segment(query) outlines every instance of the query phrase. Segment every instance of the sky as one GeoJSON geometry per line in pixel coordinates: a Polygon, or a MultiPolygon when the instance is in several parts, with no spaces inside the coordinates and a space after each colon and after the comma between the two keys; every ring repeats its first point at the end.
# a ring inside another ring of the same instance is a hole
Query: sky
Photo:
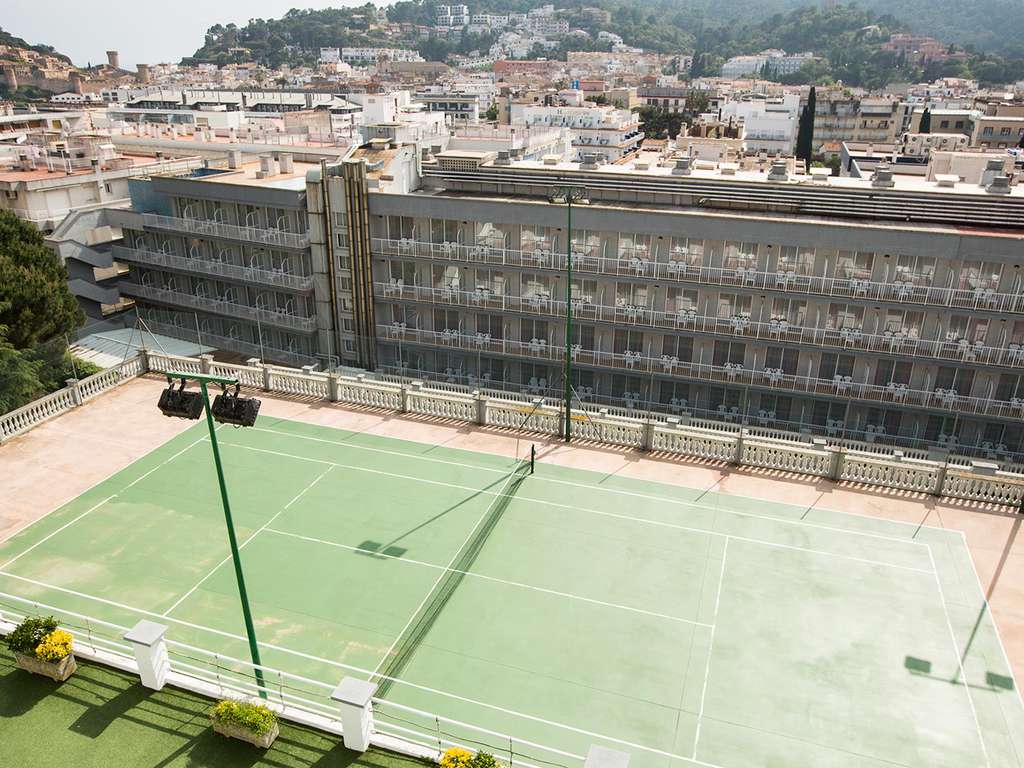
{"type": "Polygon", "coordinates": [[[293,7],[316,8],[361,5],[365,0],[178,0],[163,3],[146,0],[51,0],[44,2],[29,0],[6,0],[0,18],[0,28],[33,44],[49,44],[70,57],[76,65],[105,63],[107,50],[119,50],[121,67],[132,70],[138,63],[176,62],[203,45],[205,31],[214,24],[234,22],[242,27],[249,18],[278,18],[293,7]]]}

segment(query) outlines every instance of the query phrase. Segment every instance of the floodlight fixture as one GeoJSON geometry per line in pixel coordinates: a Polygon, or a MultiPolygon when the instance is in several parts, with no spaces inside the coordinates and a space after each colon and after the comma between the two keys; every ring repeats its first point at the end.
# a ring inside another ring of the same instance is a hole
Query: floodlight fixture
{"type": "Polygon", "coordinates": [[[203,410],[203,399],[201,393],[184,390],[186,381],[182,378],[180,388],[175,389],[174,380],[169,377],[169,387],[162,391],[158,403],[158,407],[165,416],[197,420],[201,417],[203,410]]]}
{"type": "Polygon", "coordinates": [[[250,427],[254,425],[262,402],[255,398],[239,396],[239,386],[236,382],[234,392],[227,391],[216,396],[211,407],[212,418],[219,423],[232,424],[237,426],[250,427]]]}

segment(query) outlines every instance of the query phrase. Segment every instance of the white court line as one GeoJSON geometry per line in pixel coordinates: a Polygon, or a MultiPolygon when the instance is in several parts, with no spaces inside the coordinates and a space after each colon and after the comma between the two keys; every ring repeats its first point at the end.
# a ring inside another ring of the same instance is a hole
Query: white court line
{"type": "Polygon", "coordinates": [[[711,627],[707,658],[696,728],[692,759],[696,760],[707,690],[710,674],[711,660],[716,626],[717,626],[721,594],[724,580],[725,567],[729,541],[727,537],[724,545],[720,573],[720,578],[717,590],[713,616],[713,623],[711,627]]]}
{"type": "MultiPolygon", "coordinates": [[[[118,491],[66,523],[0,566],[0,570],[4,570],[22,557],[46,542],[67,528],[85,517],[156,471],[205,439],[201,437],[188,445],[175,454],[151,469],[118,491]]],[[[45,516],[29,523],[33,524],[46,518],[45,516]]]]}
{"type": "MultiPolygon", "coordinates": [[[[426,692],[527,720],[562,729],[571,732],[642,750],[649,753],[695,763],[710,768],[721,768],[715,765],[694,761],[690,758],[625,740],[590,731],[525,713],[404,680],[378,675],[395,683],[426,692]]],[[[32,579],[0,571],[0,575],[38,586],[97,602],[158,620],[162,619],[183,626],[243,642],[248,642],[244,636],[196,624],[169,616],[164,617],[154,612],[32,579]]],[[[341,669],[369,676],[375,675],[370,670],[316,656],[274,644],[258,641],[261,647],[341,669]]]]}
{"type": "Polygon", "coordinates": [[[973,571],[978,589],[982,599],[984,608],[989,617],[1010,677],[1014,683],[1014,687],[1018,700],[1024,709],[1024,698],[1017,683],[1013,667],[1010,661],[989,602],[969,546],[967,542],[967,538],[963,531],[958,531],[963,539],[963,544],[973,571]]]}
{"type": "Polygon", "coordinates": [[[463,575],[515,587],[622,610],[687,624],[711,628],[710,624],[648,610],[600,600],[570,593],[504,579],[470,571],[461,570],[419,560],[380,553],[370,553],[357,547],[315,537],[308,536],[266,527],[266,532],[347,550],[411,564],[463,575]]]}
{"type": "MultiPolygon", "coordinates": [[[[239,552],[258,535],[269,527],[272,523],[318,483],[334,467],[329,467],[308,485],[304,488],[262,526],[254,532],[238,546],[239,552]]],[[[219,569],[233,558],[229,554],[190,589],[161,614],[166,617],[176,608],[189,597],[219,569]]]]}
{"type": "MultiPolygon", "coordinates": [[[[500,472],[501,470],[490,467],[473,465],[460,462],[381,448],[359,445],[343,441],[337,441],[268,428],[254,427],[253,430],[360,450],[386,454],[489,472],[500,472]]],[[[626,495],[706,509],[712,509],[712,505],[621,489],[603,487],[553,478],[538,476],[537,480],[609,493],[626,495]]],[[[886,519],[854,512],[840,511],[817,507],[819,511],[885,523],[912,527],[916,530],[950,531],[950,529],[907,521],[886,519]]],[[[357,435],[368,434],[382,439],[406,442],[427,446],[433,444],[372,433],[352,433],[357,435]]],[[[761,498],[728,492],[719,492],[721,496],[763,502],[767,500],[761,498]]],[[[311,426],[322,426],[303,422],[297,422],[311,426]]],[[[628,478],[640,482],[644,482],[637,478],[628,478]]],[[[450,450],[470,451],[456,448],[450,450]]],[[[896,540],[906,541],[895,536],[896,540]]],[[[804,521],[785,521],[795,523],[804,521]]],[[[783,504],[786,502],[769,502],[783,504]]],[[[876,535],[887,539],[881,534],[876,535]]]]}
{"type": "MultiPolygon", "coordinates": [[[[517,494],[515,498],[519,501],[528,502],[621,519],[695,533],[733,538],[776,547],[785,548],[861,562],[868,564],[926,573],[930,571],[913,567],[861,558],[844,554],[791,545],[779,544],[756,539],[745,539],[744,537],[667,522],[654,520],[598,510],[587,509],[517,494]]],[[[350,465],[251,446],[220,442],[223,446],[282,456],[346,469],[408,480],[460,490],[470,491],[484,495],[503,495],[497,492],[451,483],[395,473],[354,465],[350,465]]],[[[898,543],[928,548],[928,543],[881,537],[898,543]]],[[[828,529],[836,532],[871,536],[875,535],[839,529],[828,529]]],[[[746,514],[729,510],[719,510],[723,512],[741,516],[751,516],[746,514]]],[[[775,522],[787,522],[769,518],[763,518],[775,522]]]]}
{"type": "Polygon", "coordinates": [[[373,675],[377,675],[382,665],[386,662],[399,641],[416,618],[437,587],[449,571],[453,571],[452,567],[462,550],[473,536],[500,497],[507,495],[506,490],[515,478],[515,469],[503,486],[501,491],[491,503],[487,505],[482,513],[463,541],[455,551],[447,565],[440,574],[389,647],[375,668],[373,675]]]}
{"type": "Polygon", "coordinates": [[[957,641],[951,618],[947,607],[944,592],[931,549],[929,547],[929,554],[935,574],[935,580],[946,621],[957,659],[961,680],[971,711],[974,721],[976,730],[985,760],[986,767],[991,765],[978,717],[968,684],[958,641],[957,641]]]}
{"type": "MultiPolygon", "coordinates": [[[[881,534],[835,527],[803,520],[796,520],[729,509],[722,509],[718,506],[631,491],[556,479],[535,475],[534,479],[539,482],[547,482],[611,494],[617,494],[703,510],[724,511],[731,514],[789,525],[794,525],[920,546],[927,545],[916,540],[881,534]]],[[[409,459],[438,463],[487,472],[500,472],[501,470],[489,467],[479,466],[383,449],[361,446],[263,428],[253,428],[260,431],[356,449],[393,455],[409,459]]],[[[868,520],[885,523],[896,523],[919,529],[943,531],[947,529],[903,521],[890,520],[852,513],[833,511],[818,507],[819,510],[839,515],[849,515],[868,520]]],[[[253,450],[262,450],[290,457],[312,461],[326,461],[308,457],[235,444],[238,447],[247,447],[253,450]]],[[[719,496],[738,498],[764,502],[764,499],[734,494],[719,492],[719,496]]],[[[365,469],[354,466],[339,464],[338,466],[354,469],[365,469]]],[[[364,468],[372,473],[382,471],[364,468]]],[[[781,504],[785,502],[769,502],[781,504]]]]}
{"type": "MultiPolygon", "coordinates": [[[[80,492],[76,497],[58,505],[36,519],[30,520],[1,539],[0,544],[4,544],[30,527],[40,521],[72,502],[93,490],[103,483],[108,481],[118,473],[115,471],[114,475],[109,475],[101,478],[80,492]]],[[[155,447],[148,452],[151,453],[164,447],[170,442],[187,432],[188,428],[182,432],[170,437],[160,445],[155,447]]],[[[125,471],[138,461],[145,457],[148,453],[131,462],[131,463],[117,471],[120,472],[125,471]]]]}

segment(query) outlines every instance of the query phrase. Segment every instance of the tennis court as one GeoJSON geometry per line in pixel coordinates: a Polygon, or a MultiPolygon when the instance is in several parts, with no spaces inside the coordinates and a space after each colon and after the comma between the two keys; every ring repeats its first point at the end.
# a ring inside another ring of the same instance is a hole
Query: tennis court
{"type": "MultiPolygon", "coordinates": [[[[631,754],[631,767],[906,766],[962,768],[1024,766],[1024,706],[960,533],[565,468],[539,458],[533,473],[512,457],[469,452],[265,417],[253,429],[218,429],[256,627],[265,665],[332,684],[347,674],[381,681],[378,723],[430,733],[430,724],[388,704],[404,705],[558,750],[522,759],[533,765],[566,764],[596,743],[631,754]]],[[[244,659],[247,648],[205,425],[198,424],[0,545],[0,591],[129,626],[142,617],[164,617],[171,638],[244,659]]],[[[506,744],[497,736],[486,742],[499,757],[506,744]]]]}

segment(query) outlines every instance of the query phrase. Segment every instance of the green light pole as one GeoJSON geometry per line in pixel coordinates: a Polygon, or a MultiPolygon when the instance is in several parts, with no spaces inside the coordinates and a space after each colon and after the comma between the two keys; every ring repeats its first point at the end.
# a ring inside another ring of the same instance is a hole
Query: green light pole
{"type": "Polygon", "coordinates": [[[572,227],[571,213],[573,204],[588,205],[587,190],[581,186],[555,187],[548,199],[552,204],[565,205],[567,209],[567,231],[566,262],[567,270],[566,293],[565,361],[564,372],[564,408],[565,412],[564,431],[564,438],[567,443],[571,442],[572,346],[572,227]]]}
{"type": "Polygon", "coordinates": [[[235,379],[202,374],[170,372],[167,377],[183,381],[194,380],[199,383],[209,432],[231,552],[245,624],[248,642],[258,690],[260,697],[266,699],[267,695],[258,646],[246,588],[232,516],[225,478],[221,461],[207,385],[213,383],[233,386],[238,383],[235,379]]]}

